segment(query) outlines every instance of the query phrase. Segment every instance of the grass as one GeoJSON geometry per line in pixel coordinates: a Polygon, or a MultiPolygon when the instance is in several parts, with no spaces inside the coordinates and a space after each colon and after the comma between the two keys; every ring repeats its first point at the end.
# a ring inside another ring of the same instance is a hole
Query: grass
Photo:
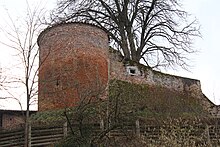
{"type": "Polygon", "coordinates": [[[126,111],[132,113],[138,117],[146,118],[166,118],[170,117],[175,118],[180,118],[178,117],[184,118],[205,117],[209,117],[208,112],[204,110],[201,104],[198,99],[191,96],[186,93],[181,92],[172,90],[162,87],[145,85],[141,85],[127,82],[124,81],[112,80],[110,84],[109,91],[109,99],[113,102],[117,100],[121,107],[121,111],[126,111]]]}

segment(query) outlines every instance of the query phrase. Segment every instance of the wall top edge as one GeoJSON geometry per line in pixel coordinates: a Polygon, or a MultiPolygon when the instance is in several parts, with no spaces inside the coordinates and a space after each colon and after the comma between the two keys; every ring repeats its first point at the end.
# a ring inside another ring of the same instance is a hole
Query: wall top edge
{"type": "Polygon", "coordinates": [[[41,32],[38,36],[37,41],[38,46],[39,44],[39,43],[42,37],[48,32],[52,29],[59,27],[71,25],[81,25],[90,26],[101,30],[105,33],[107,34],[108,38],[109,41],[109,38],[107,30],[96,25],[91,23],[81,22],[69,22],[67,23],[59,23],[49,26],[41,32]]]}

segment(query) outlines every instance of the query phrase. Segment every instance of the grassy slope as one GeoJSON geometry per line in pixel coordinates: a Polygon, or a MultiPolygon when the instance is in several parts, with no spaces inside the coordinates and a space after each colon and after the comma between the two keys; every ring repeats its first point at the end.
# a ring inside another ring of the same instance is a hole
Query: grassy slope
{"type": "Polygon", "coordinates": [[[167,117],[176,118],[180,117],[185,118],[204,117],[208,117],[208,113],[204,110],[197,98],[192,97],[186,93],[182,93],[165,88],[161,87],[154,87],[146,85],[141,85],[130,83],[123,81],[113,80],[110,84],[110,99],[113,103],[119,100],[120,110],[121,112],[133,114],[134,116],[144,118],[169,118],[167,117]]]}

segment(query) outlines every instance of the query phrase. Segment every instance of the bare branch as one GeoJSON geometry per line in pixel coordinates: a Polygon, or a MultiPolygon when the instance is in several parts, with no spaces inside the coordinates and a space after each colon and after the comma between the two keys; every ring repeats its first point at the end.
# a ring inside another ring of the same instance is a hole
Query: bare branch
{"type": "Polygon", "coordinates": [[[53,23],[76,21],[86,22],[95,24],[106,30],[109,34],[112,43],[111,44],[121,51],[125,58],[138,62],[143,58],[148,66],[155,67],[153,63],[160,64],[166,67],[173,66],[178,66],[182,67],[187,64],[187,60],[184,60],[186,55],[193,53],[194,51],[191,46],[193,38],[200,36],[199,28],[196,19],[188,23],[187,21],[188,17],[188,13],[181,9],[181,3],[177,0],[131,0],[133,1],[125,0],[115,0],[111,1],[95,0],[88,1],[82,0],[67,0],[58,2],[58,8],[53,15],[53,23]],[[169,58],[163,58],[168,56],[162,54],[167,52],[168,47],[172,53],[174,47],[175,49],[175,53],[169,54],[169,58]],[[148,48],[152,48],[150,41],[153,42],[155,50],[148,54],[148,48]],[[152,53],[156,55],[158,51],[162,53],[157,55],[161,57],[151,58],[152,53]],[[163,62],[157,61],[163,59],[165,60],[163,62]],[[174,56],[178,54],[178,59],[174,56]],[[174,61],[169,59],[174,57],[174,61]],[[154,45],[158,46],[156,49],[154,45]],[[166,50],[161,52],[164,48],[166,50]],[[168,63],[172,61],[172,64],[168,63]]]}

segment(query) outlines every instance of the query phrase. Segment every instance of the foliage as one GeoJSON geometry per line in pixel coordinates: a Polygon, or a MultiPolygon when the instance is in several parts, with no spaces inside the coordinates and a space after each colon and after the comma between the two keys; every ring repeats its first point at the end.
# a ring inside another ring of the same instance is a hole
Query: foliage
{"type": "Polygon", "coordinates": [[[176,119],[171,119],[164,121],[164,124],[160,131],[161,132],[158,139],[152,140],[150,141],[149,146],[165,146],[165,147],[169,146],[182,147],[182,146],[187,147],[206,146],[211,146],[209,143],[206,135],[205,132],[199,132],[200,128],[198,127],[201,125],[201,121],[197,119],[196,121],[190,121],[190,122],[184,119],[180,118],[176,119]]]}
{"type": "Polygon", "coordinates": [[[111,41],[111,45],[121,51],[124,56],[125,60],[129,59],[138,62],[142,59],[148,66],[155,67],[163,66],[164,67],[178,65],[182,67],[186,67],[187,55],[194,52],[191,46],[193,42],[193,38],[200,35],[196,19],[189,23],[188,18],[188,13],[181,8],[181,2],[178,0],[111,0],[107,1],[99,0],[60,0],[58,3],[58,8],[56,8],[53,17],[53,23],[77,21],[83,22],[92,23],[102,28],[109,34],[111,41]]]}
{"type": "Polygon", "coordinates": [[[61,110],[47,111],[39,112],[31,117],[32,123],[47,124],[59,125],[64,123],[67,122],[70,129],[70,135],[63,141],[58,144],[58,146],[87,146],[84,144],[89,144],[93,138],[93,137],[97,135],[97,131],[99,128],[98,124],[100,119],[99,116],[98,107],[101,102],[90,102],[92,103],[85,104],[72,108],[66,108],[61,110]]]}
{"type": "Polygon", "coordinates": [[[31,115],[31,121],[34,122],[39,122],[51,124],[51,123],[56,122],[63,121],[65,118],[64,114],[64,110],[55,110],[53,111],[48,111],[38,112],[35,114],[31,115]]]}
{"type": "Polygon", "coordinates": [[[74,129],[73,132],[74,130],[74,134],[71,134],[68,136],[62,141],[56,144],[55,146],[60,147],[60,146],[65,147],[87,147],[91,146],[91,141],[90,143],[94,131],[93,127],[89,126],[85,126],[85,124],[82,128],[83,132],[78,131],[80,130],[74,129]]]}
{"type": "MultiPolygon", "coordinates": [[[[177,117],[175,118],[182,117],[190,118],[199,117],[207,117],[208,115],[206,111],[203,108],[199,100],[190,96],[185,93],[182,93],[178,91],[174,91],[163,87],[159,87],[146,85],[142,85],[121,81],[112,81],[110,85],[110,92],[109,96],[112,103],[117,102],[120,107],[118,111],[122,114],[126,116],[127,115],[130,120],[133,115],[135,120],[137,117],[148,118],[156,117],[158,119],[162,118],[163,119],[169,117],[177,117]]],[[[124,116],[121,118],[125,118],[124,116]]]]}
{"type": "MultiPolygon", "coordinates": [[[[81,103],[80,105],[73,108],[68,108],[54,112],[42,112],[33,117],[34,120],[50,121],[51,122],[61,119],[68,122],[68,126],[70,126],[71,134],[56,146],[90,146],[91,144],[102,147],[103,146],[133,146],[138,144],[142,146],[145,144],[142,139],[136,137],[133,133],[129,133],[128,129],[133,130],[137,119],[141,120],[148,124],[157,122],[159,125],[163,125],[170,128],[167,130],[173,130],[170,132],[165,129],[161,130],[162,134],[160,140],[163,140],[167,144],[172,144],[168,141],[175,141],[172,145],[181,144],[180,141],[186,143],[187,135],[193,131],[191,126],[184,128],[179,127],[185,125],[184,122],[190,123],[196,121],[196,118],[200,118],[207,117],[207,114],[197,100],[183,93],[168,90],[168,89],[160,87],[153,87],[146,85],[142,85],[116,80],[111,80],[109,87],[108,99],[102,100],[91,101],[88,103],[81,103]],[[115,131],[122,136],[115,136],[113,135],[115,131]]],[[[193,143],[194,138],[190,138],[189,143],[193,143]]]]}

